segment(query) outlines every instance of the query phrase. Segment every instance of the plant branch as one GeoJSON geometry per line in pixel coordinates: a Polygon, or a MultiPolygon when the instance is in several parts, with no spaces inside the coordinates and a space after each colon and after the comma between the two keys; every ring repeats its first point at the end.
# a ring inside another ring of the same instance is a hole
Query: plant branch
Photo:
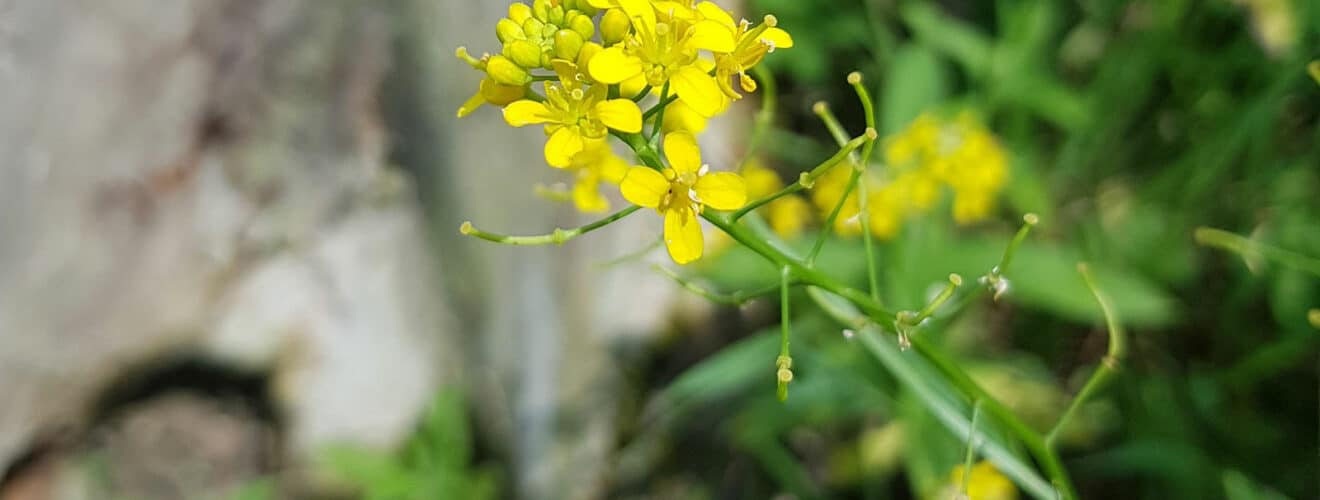
{"type": "Polygon", "coordinates": [[[460,233],[496,243],[519,246],[533,246],[553,244],[562,244],[584,234],[600,228],[623,218],[633,213],[643,207],[633,205],[599,220],[571,229],[565,229],[557,228],[548,234],[532,236],[516,236],[502,235],[488,232],[475,228],[470,221],[464,222],[460,227],[460,233]]]}

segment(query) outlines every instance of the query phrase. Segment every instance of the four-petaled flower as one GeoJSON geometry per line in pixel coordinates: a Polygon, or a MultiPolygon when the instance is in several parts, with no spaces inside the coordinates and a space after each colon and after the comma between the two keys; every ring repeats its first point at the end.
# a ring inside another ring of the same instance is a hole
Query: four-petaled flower
{"type": "Polygon", "coordinates": [[[664,216],[664,240],[670,256],[676,263],[685,264],[702,257],[704,242],[698,216],[706,206],[719,210],[734,210],[742,207],[747,202],[747,189],[744,181],[738,174],[727,172],[710,172],[709,166],[702,163],[700,151],[694,136],[688,132],[676,131],[665,136],[663,148],[670,166],[659,171],[643,166],[634,166],[629,169],[620,186],[623,197],[634,204],[655,209],[664,216]]]}
{"type": "Polygon", "coordinates": [[[639,133],[642,128],[642,113],[636,103],[629,99],[607,99],[607,88],[603,85],[586,86],[570,81],[561,81],[560,85],[546,84],[546,101],[541,102],[525,99],[511,103],[504,110],[504,117],[511,126],[520,127],[531,124],[547,124],[545,131],[549,136],[544,151],[546,160],[553,167],[566,168],[572,165],[573,157],[587,148],[589,142],[605,140],[609,128],[626,133],[639,133]]]}

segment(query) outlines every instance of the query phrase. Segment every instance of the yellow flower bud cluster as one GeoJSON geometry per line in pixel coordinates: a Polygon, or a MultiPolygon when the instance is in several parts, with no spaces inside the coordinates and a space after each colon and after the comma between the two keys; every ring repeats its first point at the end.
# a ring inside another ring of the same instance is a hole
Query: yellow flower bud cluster
{"type": "MultiPolygon", "coordinates": [[[[866,185],[866,207],[871,232],[876,238],[887,239],[896,235],[908,217],[927,212],[940,201],[945,191],[952,191],[952,216],[956,223],[967,224],[983,219],[989,215],[1008,178],[1007,154],[993,134],[971,112],[962,112],[950,120],[930,112],[922,114],[903,130],[884,140],[884,168],[869,168],[861,179],[866,185]]],[[[819,180],[812,192],[812,200],[821,214],[829,214],[846,190],[851,173],[844,169],[835,169],[819,180]]],[[[844,203],[833,229],[840,234],[858,234],[860,230],[860,206],[857,191],[853,191],[844,203]]]]}

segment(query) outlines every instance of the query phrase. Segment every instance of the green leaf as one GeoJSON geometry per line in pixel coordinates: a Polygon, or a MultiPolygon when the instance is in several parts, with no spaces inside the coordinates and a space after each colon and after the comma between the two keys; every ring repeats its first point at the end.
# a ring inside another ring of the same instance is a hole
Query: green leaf
{"type": "Polygon", "coordinates": [[[906,44],[896,50],[887,72],[887,77],[880,108],[880,123],[884,134],[896,133],[922,112],[934,108],[945,98],[948,92],[948,76],[943,62],[935,52],[925,46],[913,44],[906,44]]]}
{"type": "Polygon", "coordinates": [[[961,22],[944,15],[933,4],[910,2],[900,9],[900,16],[906,24],[924,44],[951,58],[973,76],[984,76],[991,60],[992,50],[991,40],[983,33],[961,22]]]}
{"type": "Polygon", "coordinates": [[[847,300],[815,287],[809,287],[808,292],[825,311],[845,325],[865,325],[857,334],[865,348],[890,370],[903,386],[921,400],[935,418],[964,442],[974,439],[979,443],[981,454],[994,462],[1000,470],[1026,492],[1039,499],[1053,499],[1056,495],[1050,483],[1039,475],[1029,461],[1015,452],[1014,446],[1006,442],[1000,433],[985,423],[988,419],[982,419],[974,432],[971,425],[971,407],[950,384],[923,358],[915,353],[900,349],[896,342],[871,323],[847,300]]]}

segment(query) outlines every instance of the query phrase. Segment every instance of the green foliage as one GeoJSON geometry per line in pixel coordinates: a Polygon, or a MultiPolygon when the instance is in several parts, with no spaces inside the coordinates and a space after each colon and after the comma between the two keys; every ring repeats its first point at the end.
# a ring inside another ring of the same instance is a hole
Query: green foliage
{"type": "Polygon", "coordinates": [[[487,500],[497,498],[498,491],[495,472],[491,469],[472,466],[472,445],[466,410],[462,397],[456,390],[447,390],[435,399],[416,432],[398,454],[384,454],[353,448],[340,447],[327,450],[323,457],[328,468],[361,492],[361,498],[369,500],[393,500],[453,498],[487,500]]]}

